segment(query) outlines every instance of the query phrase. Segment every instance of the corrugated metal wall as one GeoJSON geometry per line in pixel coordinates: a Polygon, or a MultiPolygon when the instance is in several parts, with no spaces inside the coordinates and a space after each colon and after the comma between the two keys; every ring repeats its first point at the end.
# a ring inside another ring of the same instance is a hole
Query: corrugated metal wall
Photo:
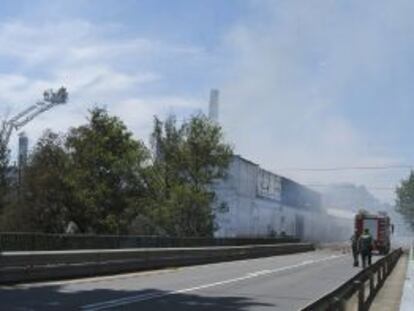
{"type": "Polygon", "coordinates": [[[321,206],[321,199],[319,194],[295,182],[262,169],[258,165],[235,155],[230,165],[227,177],[217,182],[213,187],[216,194],[215,212],[218,229],[215,233],[215,237],[260,237],[285,234],[299,237],[304,240],[325,242],[348,239],[352,231],[352,221],[345,219],[335,218],[325,213],[321,206]]]}

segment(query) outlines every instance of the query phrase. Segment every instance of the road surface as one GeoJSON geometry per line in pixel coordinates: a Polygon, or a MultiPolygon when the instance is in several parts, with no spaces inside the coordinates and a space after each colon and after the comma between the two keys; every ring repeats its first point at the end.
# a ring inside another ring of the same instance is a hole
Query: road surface
{"type": "Polygon", "coordinates": [[[349,253],[343,254],[337,251],[320,250],[312,252],[196,266],[102,277],[54,282],[18,285],[0,288],[0,310],[81,310],[85,311],[106,310],[134,310],[145,311],[152,310],[161,311],[182,310],[186,311],[193,310],[234,310],[238,311],[251,310],[298,310],[336,287],[357,273],[361,269],[352,267],[352,259],[349,253]]]}

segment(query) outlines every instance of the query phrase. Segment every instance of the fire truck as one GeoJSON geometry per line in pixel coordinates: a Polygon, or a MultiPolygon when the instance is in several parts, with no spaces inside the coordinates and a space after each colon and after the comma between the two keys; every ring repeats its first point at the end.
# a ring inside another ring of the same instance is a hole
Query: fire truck
{"type": "Polygon", "coordinates": [[[390,218],[386,212],[380,212],[377,214],[370,214],[364,211],[359,211],[355,218],[355,229],[358,235],[361,235],[366,228],[368,228],[370,233],[373,238],[374,242],[374,246],[373,250],[378,252],[380,254],[388,254],[390,250],[391,244],[391,235],[394,231],[394,227],[391,223],[390,218]]]}

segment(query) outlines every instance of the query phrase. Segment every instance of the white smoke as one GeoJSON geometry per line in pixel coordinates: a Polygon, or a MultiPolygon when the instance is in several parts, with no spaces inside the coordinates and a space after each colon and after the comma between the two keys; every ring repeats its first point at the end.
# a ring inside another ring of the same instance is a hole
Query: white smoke
{"type": "MultiPolygon", "coordinates": [[[[404,156],[381,145],[381,138],[391,135],[388,129],[380,126],[375,133],[363,131],[359,119],[371,120],[374,113],[388,106],[390,102],[362,102],[371,94],[379,91],[390,82],[387,73],[400,67],[402,62],[399,52],[413,49],[407,43],[407,37],[414,29],[414,21],[409,13],[414,10],[414,3],[409,1],[353,1],[348,6],[340,1],[252,1],[252,9],[254,17],[235,26],[225,39],[225,47],[231,51],[229,58],[230,66],[226,66],[227,74],[222,92],[221,119],[228,136],[235,143],[238,152],[272,170],[304,183],[325,183],[348,182],[370,186],[392,187],[406,174],[407,170],[319,172],[278,171],[282,168],[301,167],[328,167],[366,165],[387,165],[409,161],[404,156]],[[351,110],[351,115],[343,112],[351,110]]],[[[395,193],[391,190],[373,190],[374,195],[387,202],[393,202],[395,193]]],[[[393,105],[407,105],[400,96],[401,102],[393,101],[393,105]]]]}

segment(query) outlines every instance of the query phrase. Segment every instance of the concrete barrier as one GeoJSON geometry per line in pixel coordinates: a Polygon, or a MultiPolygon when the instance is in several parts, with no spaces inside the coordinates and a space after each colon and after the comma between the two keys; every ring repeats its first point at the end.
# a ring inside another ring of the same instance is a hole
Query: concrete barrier
{"type": "Polygon", "coordinates": [[[292,244],[261,245],[223,247],[166,248],[90,250],[64,251],[5,252],[0,255],[0,284],[9,284],[47,280],[93,276],[138,271],[152,269],[209,263],[287,254],[314,250],[314,245],[307,243],[294,243],[292,244]]]}

